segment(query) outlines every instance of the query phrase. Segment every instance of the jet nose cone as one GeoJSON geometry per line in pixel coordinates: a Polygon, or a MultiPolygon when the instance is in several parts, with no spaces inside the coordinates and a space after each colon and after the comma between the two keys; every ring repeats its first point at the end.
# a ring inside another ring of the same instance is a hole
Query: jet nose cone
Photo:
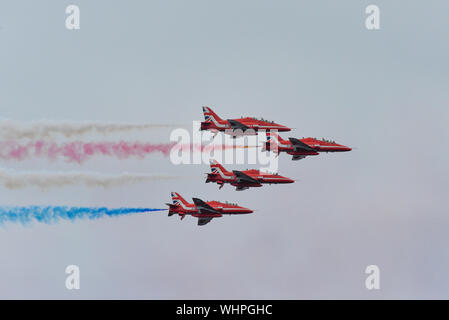
{"type": "Polygon", "coordinates": [[[288,127],[283,125],[278,125],[278,131],[291,131],[291,128],[288,127]]]}
{"type": "Polygon", "coordinates": [[[337,145],[341,151],[350,151],[353,149],[349,147],[344,145],[338,144],[337,145]]]}
{"type": "Polygon", "coordinates": [[[293,183],[296,181],[287,177],[281,176],[281,180],[282,178],[281,182],[286,183],[293,183]]]}

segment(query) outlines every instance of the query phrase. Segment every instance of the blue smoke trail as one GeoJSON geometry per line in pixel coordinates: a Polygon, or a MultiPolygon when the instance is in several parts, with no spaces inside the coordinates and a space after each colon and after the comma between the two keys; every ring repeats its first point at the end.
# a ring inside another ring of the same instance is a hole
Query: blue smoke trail
{"type": "Polygon", "coordinates": [[[111,209],[104,207],[77,207],[55,206],[31,206],[27,207],[0,207],[0,226],[6,222],[19,223],[26,226],[34,221],[47,224],[56,223],[62,220],[66,220],[73,221],[77,219],[96,219],[104,217],[115,217],[134,213],[138,213],[158,211],[162,211],[167,209],[141,208],[121,208],[111,209]]]}

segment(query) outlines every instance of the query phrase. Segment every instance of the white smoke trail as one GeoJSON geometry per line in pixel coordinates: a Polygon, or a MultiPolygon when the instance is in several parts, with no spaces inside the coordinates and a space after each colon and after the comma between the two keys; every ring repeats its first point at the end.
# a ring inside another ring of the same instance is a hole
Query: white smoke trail
{"type": "Polygon", "coordinates": [[[125,184],[130,184],[154,181],[177,179],[182,178],[177,176],[159,175],[135,174],[126,173],[115,175],[106,175],[98,173],[72,172],[18,172],[0,169],[0,184],[9,189],[18,189],[32,186],[41,188],[42,189],[80,184],[91,187],[96,187],[100,186],[106,188],[112,187],[125,184]]]}
{"type": "Polygon", "coordinates": [[[108,134],[120,132],[126,132],[136,130],[143,130],[163,128],[170,128],[182,126],[183,125],[155,124],[140,124],[124,123],[102,122],[95,122],[91,121],[81,122],[64,121],[60,122],[46,120],[34,121],[25,123],[4,119],[0,119],[0,139],[21,139],[25,138],[34,139],[44,139],[59,135],[69,138],[83,135],[87,133],[93,133],[108,134]]]}

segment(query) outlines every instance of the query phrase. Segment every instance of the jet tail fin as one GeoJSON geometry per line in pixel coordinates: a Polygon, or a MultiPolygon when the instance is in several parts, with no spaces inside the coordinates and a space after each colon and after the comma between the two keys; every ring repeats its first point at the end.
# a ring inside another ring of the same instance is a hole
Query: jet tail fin
{"type": "Polygon", "coordinates": [[[180,194],[175,192],[171,192],[172,202],[173,200],[173,205],[176,206],[180,204],[180,203],[184,204],[188,204],[188,203],[180,194]]]}
{"type": "Polygon", "coordinates": [[[203,106],[203,112],[205,119],[206,122],[214,122],[215,119],[215,122],[219,122],[223,120],[209,107],[205,106],[203,106]]]}
{"type": "Polygon", "coordinates": [[[231,173],[224,168],[218,161],[214,160],[210,160],[210,166],[212,175],[213,174],[218,174],[222,173],[224,175],[230,175],[231,173]]]}
{"type": "Polygon", "coordinates": [[[265,145],[263,149],[263,151],[272,151],[276,153],[278,153],[279,152],[280,144],[284,144],[287,142],[284,140],[278,135],[277,130],[271,130],[266,132],[266,140],[265,145]]]}
{"type": "Polygon", "coordinates": [[[266,132],[267,142],[271,142],[272,141],[277,143],[277,144],[281,143],[285,143],[289,141],[282,139],[278,133],[277,130],[271,130],[266,132]]]}

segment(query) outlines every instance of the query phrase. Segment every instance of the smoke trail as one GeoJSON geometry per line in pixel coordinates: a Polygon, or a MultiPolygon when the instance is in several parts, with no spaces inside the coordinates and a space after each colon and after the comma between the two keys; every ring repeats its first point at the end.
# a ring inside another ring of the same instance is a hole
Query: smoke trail
{"type": "Polygon", "coordinates": [[[143,158],[149,154],[160,153],[167,157],[175,146],[182,151],[201,152],[215,150],[222,150],[232,148],[242,148],[242,146],[224,145],[214,145],[188,144],[164,143],[156,144],[151,143],[129,142],[73,142],[58,144],[53,142],[39,141],[35,141],[21,144],[14,141],[0,141],[0,159],[9,160],[23,160],[32,157],[46,157],[53,160],[61,157],[70,162],[75,162],[80,164],[95,155],[112,156],[122,159],[133,157],[143,158]]]}
{"type": "Polygon", "coordinates": [[[31,206],[27,207],[0,207],[0,226],[6,222],[19,223],[26,225],[36,222],[48,224],[59,222],[61,220],[66,220],[73,221],[79,219],[97,219],[105,217],[115,217],[137,213],[160,211],[166,210],[167,209],[144,208],[123,208],[111,209],[104,207],[93,208],[91,207],[76,207],[54,206],[31,206]]]}
{"type": "Polygon", "coordinates": [[[115,175],[105,175],[97,173],[85,173],[71,172],[67,173],[33,172],[19,172],[0,170],[0,184],[9,189],[16,189],[34,186],[42,189],[46,189],[52,187],[57,187],[82,184],[83,185],[91,187],[96,187],[100,186],[106,188],[112,187],[125,184],[131,184],[144,182],[165,180],[174,179],[178,179],[181,177],[162,175],[130,174],[126,173],[115,175]]]}
{"type": "Polygon", "coordinates": [[[23,160],[33,156],[36,157],[46,157],[52,159],[62,157],[70,162],[82,163],[94,155],[113,156],[121,159],[125,159],[134,156],[142,158],[149,154],[159,152],[167,157],[173,145],[174,144],[165,144],[117,142],[72,142],[59,144],[52,142],[39,141],[22,144],[12,141],[0,141],[0,158],[7,160],[23,160]]]}
{"type": "Polygon", "coordinates": [[[162,128],[169,128],[178,127],[181,125],[157,124],[138,124],[88,121],[84,122],[76,122],[66,121],[58,122],[45,120],[37,121],[32,121],[28,123],[22,123],[10,120],[1,119],[0,122],[0,138],[5,139],[21,139],[25,138],[34,139],[44,139],[59,135],[70,138],[83,135],[89,133],[98,133],[106,135],[107,134],[121,132],[127,132],[137,130],[144,130],[162,128]]]}

